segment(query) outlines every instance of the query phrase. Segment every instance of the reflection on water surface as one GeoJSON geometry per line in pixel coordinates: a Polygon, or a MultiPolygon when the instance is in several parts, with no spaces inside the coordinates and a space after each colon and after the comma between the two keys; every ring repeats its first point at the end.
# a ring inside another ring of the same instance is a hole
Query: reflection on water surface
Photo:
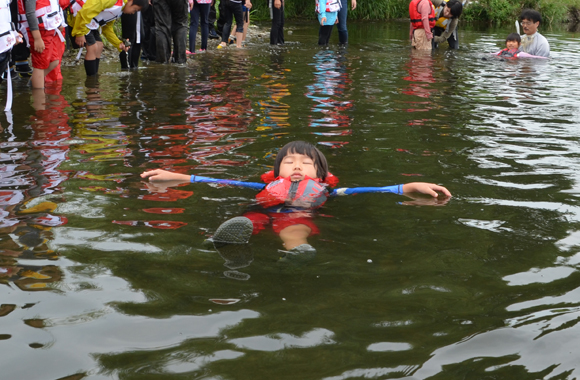
{"type": "Polygon", "coordinates": [[[579,225],[578,72],[579,44],[571,33],[547,31],[553,50],[551,61],[482,61],[482,53],[496,51],[509,31],[462,31],[460,51],[436,51],[432,55],[412,54],[406,44],[406,23],[353,25],[349,48],[318,50],[313,25],[294,25],[292,38],[300,43],[273,50],[258,42],[243,51],[212,52],[197,56],[190,67],[146,65],[137,72],[119,73],[112,62],[97,81],[85,80],[80,69],[67,67],[62,92],[50,91],[45,104],[33,102],[23,83],[17,83],[13,126],[3,119],[0,146],[0,250],[2,377],[13,379],[69,379],[294,378],[572,379],[579,376],[580,306],[578,299],[579,225]],[[223,221],[249,210],[255,190],[197,184],[159,189],[140,181],[137,174],[148,168],[163,168],[186,173],[255,181],[272,166],[277,149],[294,138],[315,142],[326,154],[332,171],[345,186],[379,186],[418,180],[445,184],[456,196],[443,207],[422,206],[393,194],[370,194],[328,200],[314,221],[321,232],[310,241],[319,253],[308,263],[279,263],[279,238],[270,230],[253,237],[251,251],[224,258],[203,242],[223,221]]]}

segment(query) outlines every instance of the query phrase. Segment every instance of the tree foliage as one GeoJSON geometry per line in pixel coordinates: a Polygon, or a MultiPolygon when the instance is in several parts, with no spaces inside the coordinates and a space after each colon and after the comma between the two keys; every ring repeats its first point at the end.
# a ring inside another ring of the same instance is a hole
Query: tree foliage
{"type": "MultiPolygon", "coordinates": [[[[462,19],[468,21],[482,21],[494,23],[510,22],[518,18],[522,9],[529,8],[539,10],[546,23],[571,21],[569,16],[580,11],[580,0],[472,0],[466,7],[462,19]]],[[[408,8],[410,0],[358,0],[356,10],[349,13],[349,20],[378,20],[408,18],[408,8]]],[[[298,18],[309,19],[315,18],[314,6],[315,0],[286,0],[285,7],[285,14],[287,19],[294,19],[298,18]]],[[[269,19],[268,1],[259,2],[255,1],[252,14],[255,20],[264,20],[269,19]]],[[[350,0],[348,0],[350,9],[350,0]]]]}

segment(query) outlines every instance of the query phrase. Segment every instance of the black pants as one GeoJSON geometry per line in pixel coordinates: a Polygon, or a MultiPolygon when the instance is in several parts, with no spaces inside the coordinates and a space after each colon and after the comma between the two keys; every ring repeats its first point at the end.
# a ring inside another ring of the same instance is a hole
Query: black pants
{"type": "MultiPolygon", "coordinates": [[[[447,40],[449,44],[449,48],[452,49],[459,49],[459,45],[457,35],[457,29],[456,29],[447,40]]],[[[440,36],[444,33],[445,29],[439,27],[435,27],[433,30],[433,35],[436,36],[440,36]]],[[[433,41],[432,44],[432,48],[435,49],[438,47],[438,44],[433,41]]]]}
{"type": "MultiPolygon", "coordinates": [[[[26,61],[30,56],[30,51],[26,44],[27,43],[21,43],[14,46],[11,54],[12,58],[12,65],[16,61],[26,61]]],[[[13,0],[10,4],[10,8],[12,19],[13,25],[19,25],[18,16],[18,2],[13,0]]]]}
{"type": "Polygon", "coordinates": [[[333,27],[335,25],[323,25],[325,26],[320,26],[319,33],[319,38],[318,45],[323,46],[329,45],[328,44],[332,33],[333,27]]]}
{"type": "Polygon", "coordinates": [[[138,20],[141,16],[140,12],[133,14],[121,14],[121,20],[122,38],[124,42],[128,40],[131,44],[128,52],[121,52],[119,56],[121,63],[121,67],[125,69],[128,68],[138,68],[141,51],[141,43],[143,40],[143,21],[139,19],[139,30],[137,30],[138,20]],[[139,34],[140,43],[137,43],[137,35],[139,34]]]}
{"type": "Polygon", "coordinates": [[[284,35],[283,31],[284,25],[284,7],[283,2],[280,8],[275,8],[272,4],[272,24],[270,34],[270,45],[284,44],[284,35]]]}
{"type": "Polygon", "coordinates": [[[143,58],[149,60],[154,61],[156,57],[156,49],[155,26],[153,8],[152,6],[146,9],[145,12],[141,11],[143,19],[143,34],[142,44],[143,58]]]}
{"type": "Polygon", "coordinates": [[[186,63],[186,44],[188,25],[189,5],[187,0],[154,0],[153,8],[155,19],[156,55],[156,61],[162,63],[169,62],[172,58],[175,63],[186,63]],[[171,55],[171,46],[173,40],[173,58],[171,55]]]}
{"type": "Polygon", "coordinates": [[[212,31],[215,31],[215,24],[217,16],[217,14],[215,6],[215,2],[213,2],[210,7],[210,10],[208,18],[209,32],[210,33],[212,33],[212,31]]]}
{"type": "Polygon", "coordinates": [[[238,3],[231,1],[223,1],[226,3],[224,7],[225,18],[225,22],[223,27],[222,36],[222,42],[228,43],[228,39],[230,34],[234,17],[236,22],[236,33],[243,33],[243,29],[244,19],[243,14],[242,3],[238,3]]]}

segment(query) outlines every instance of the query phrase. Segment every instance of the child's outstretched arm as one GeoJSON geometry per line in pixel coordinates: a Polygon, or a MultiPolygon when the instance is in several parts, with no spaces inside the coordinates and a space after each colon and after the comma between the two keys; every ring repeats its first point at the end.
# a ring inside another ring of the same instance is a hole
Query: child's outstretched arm
{"type": "Polygon", "coordinates": [[[141,178],[149,178],[150,181],[177,181],[183,183],[191,182],[192,183],[198,182],[213,183],[218,183],[218,184],[252,188],[259,190],[263,189],[265,185],[262,183],[249,182],[223,179],[217,179],[208,177],[175,173],[160,169],[156,169],[141,173],[141,178]]]}
{"type": "Polygon", "coordinates": [[[415,192],[430,195],[434,197],[439,197],[438,191],[447,197],[452,196],[448,189],[442,186],[437,185],[437,184],[421,182],[413,182],[411,183],[405,184],[401,187],[404,193],[410,193],[415,192]]]}
{"type": "Polygon", "coordinates": [[[367,187],[345,188],[337,188],[330,193],[331,196],[335,196],[350,195],[364,193],[393,193],[401,195],[408,193],[416,192],[430,195],[437,198],[439,192],[443,193],[446,197],[451,197],[451,194],[445,187],[430,183],[420,182],[414,182],[412,183],[382,187],[367,187]]]}
{"type": "Polygon", "coordinates": [[[147,178],[151,181],[181,181],[184,183],[190,182],[190,175],[177,173],[172,172],[160,169],[156,169],[152,170],[143,172],[140,176],[145,179],[147,178]]]}

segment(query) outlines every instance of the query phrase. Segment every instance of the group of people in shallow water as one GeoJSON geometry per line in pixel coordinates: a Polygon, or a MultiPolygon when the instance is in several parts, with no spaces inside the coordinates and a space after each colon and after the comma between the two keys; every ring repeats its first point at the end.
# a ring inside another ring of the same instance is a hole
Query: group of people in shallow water
{"type": "MultiPolygon", "coordinates": [[[[458,49],[457,29],[458,19],[463,12],[463,8],[467,1],[453,0],[412,0],[409,5],[410,23],[410,37],[412,47],[417,50],[429,51],[437,47],[439,43],[447,41],[452,49],[458,49]]],[[[506,48],[494,54],[505,58],[548,58],[550,54],[550,47],[546,38],[537,31],[543,19],[538,11],[526,9],[520,13],[520,20],[524,35],[521,36],[517,33],[511,33],[506,39],[506,48]]]]}
{"type": "MultiPolygon", "coordinates": [[[[201,25],[201,51],[206,51],[208,37],[218,37],[209,18],[215,18],[215,0],[115,0],[0,0],[0,72],[4,72],[14,63],[19,75],[31,75],[31,87],[39,89],[44,87],[45,78],[60,79],[60,63],[64,50],[65,34],[69,34],[73,48],[85,48],[84,66],[87,76],[97,75],[103,48],[102,35],[118,49],[122,68],[137,67],[142,56],[141,51],[143,46],[143,56],[164,63],[168,62],[185,63],[187,53],[194,54],[197,29],[201,25]],[[122,25],[122,39],[117,37],[113,25],[119,17],[122,25]],[[190,19],[189,51],[185,48],[188,14],[190,19]],[[32,70],[28,64],[27,54],[31,54],[32,70]],[[10,53],[14,48],[14,58],[10,53]]],[[[457,27],[459,18],[468,0],[411,0],[409,8],[411,22],[410,35],[412,47],[418,50],[429,50],[446,41],[450,48],[458,48],[457,27]]],[[[524,33],[520,38],[511,34],[506,43],[506,48],[497,54],[506,57],[548,57],[550,50],[548,41],[537,31],[542,19],[538,11],[528,9],[523,11],[520,18],[524,33]]],[[[335,23],[338,28],[339,44],[344,45],[348,44],[347,18],[348,0],[315,0],[315,7],[320,25],[318,44],[327,46],[335,23]]],[[[251,7],[251,0],[229,0],[220,2],[220,19],[218,25],[222,40],[218,48],[227,46],[230,40],[230,31],[235,19],[235,42],[237,47],[242,47],[251,7]]],[[[269,42],[273,45],[284,44],[284,0],[269,0],[272,22],[269,42]]],[[[350,0],[350,9],[356,9],[356,0],[350,0]]]]}

